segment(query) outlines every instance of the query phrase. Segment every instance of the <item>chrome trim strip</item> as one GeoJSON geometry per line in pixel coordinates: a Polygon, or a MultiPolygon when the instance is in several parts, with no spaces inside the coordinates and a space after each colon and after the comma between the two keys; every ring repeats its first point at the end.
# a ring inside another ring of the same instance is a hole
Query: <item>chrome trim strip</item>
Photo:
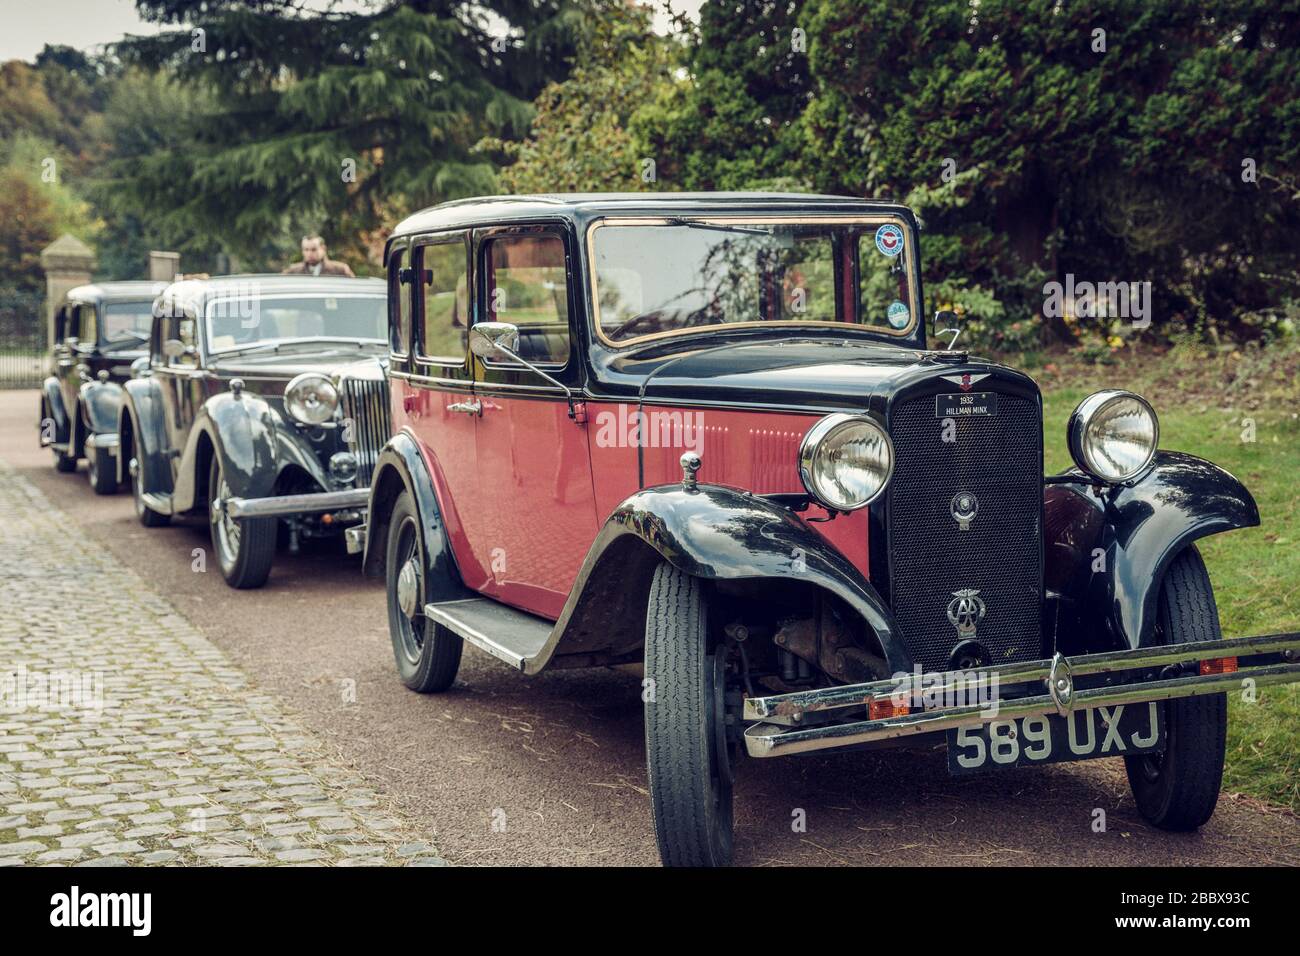
{"type": "Polygon", "coordinates": [[[251,518],[314,513],[353,508],[366,507],[369,497],[369,488],[249,499],[234,497],[222,500],[218,505],[230,518],[251,518]]]}
{"type": "MultiPolygon", "coordinates": [[[[1057,706],[1049,694],[996,703],[996,709],[984,703],[866,721],[793,729],[770,724],[755,724],[746,728],[744,736],[747,753],[754,757],[768,757],[841,747],[981,725],[992,721],[1057,713],[1057,706]]],[[[1158,681],[1074,691],[1073,702],[1075,709],[1173,699],[1227,692],[1241,686],[1241,681],[1248,677],[1259,687],[1300,681],[1300,664],[1282,664],[1224,674],[1188,676],[1158,681]]]]}
{"type": "MultiPolygon", "coordinates": [[[[901,678],[745,699],[743,713],[744,720],[792,717],[805,713],[857,706],[920,692],[945,697],[989,686],[994,679],[998,686],[1013,686],[1047,680],[1052,670],[1053,660],[1039,660],[971,671],[933,672],[920,676],[909,674],[901,678]]],[[[1300,632],[1161,646],[1135,650],[1103,652],[1066,659],[1073,677],[1145,668],[1162,668],[1171,665],[1220,657],[1246,657],[1267,653],[1290,653],[1300,660],[1300,632]]],[[[1255,672],[1247,669],[1236,673],[1249,676],[1255,672]]]]}

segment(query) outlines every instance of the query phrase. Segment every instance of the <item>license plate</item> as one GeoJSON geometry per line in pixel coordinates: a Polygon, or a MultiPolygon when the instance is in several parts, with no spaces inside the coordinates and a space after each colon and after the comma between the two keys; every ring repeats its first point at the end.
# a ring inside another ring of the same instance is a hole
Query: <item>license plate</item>
{"type": "Polygon", "coordinates": [[[959,392],[957,393],[944,393],[936,396],[935,417],[940,418],[954,418],[978,416],[996,416],[998,407],[998,392],[959,392]]]}
{"type": "Polygon", "coordinates": [[[999,720],[975,727],[961,728],[947,733],[949,773],[957,775],[1021,766],[1164,751],[1165,733],[1162,708],[1159,702],[1142,703],[1083,709],[1063,717],[1056,714],[999,720]]]}

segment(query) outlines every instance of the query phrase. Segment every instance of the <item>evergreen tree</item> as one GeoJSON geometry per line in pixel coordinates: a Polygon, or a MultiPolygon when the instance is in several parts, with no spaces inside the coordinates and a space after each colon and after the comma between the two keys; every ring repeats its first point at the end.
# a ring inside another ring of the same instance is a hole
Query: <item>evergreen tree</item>
{"type": "Polygon", "coordinates": [[[572,52],[583,0],[500,0],[472,5],[446,0],[382,1],[360,11],[308,12],[291,0],[137,0],[142,16],[178,29],[122,42],[118,52],[127,62],[166,72],[210,97],[209,107],[177,120],[169,149],[125,162],[116,172],[124,202],[153,217],[218,234],[230,250],[257,255],[267,237],[320,228],[333,248],[361,259],[381,228],[412,209],[449,198],[493,190],[493,164],[472,149],[485,135],[515,137],[524,134],[532,117],[531,101],[549,80],[561,75],[572,52]]]}

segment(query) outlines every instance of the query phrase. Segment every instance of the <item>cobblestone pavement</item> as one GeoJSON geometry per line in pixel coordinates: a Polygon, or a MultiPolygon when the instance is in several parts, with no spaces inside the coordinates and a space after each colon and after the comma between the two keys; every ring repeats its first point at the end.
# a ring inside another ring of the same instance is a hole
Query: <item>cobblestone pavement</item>
{"type": "Polygon", "coordinates": [[[259,693],[221,651],[184,620],[142,578],[84,535],[30,483],[0,461],[0,865],[35,864],[113,865],[118,864],[441,864],[435,849],[386,811],[379,796],[356,774],[322,756],[314,740],[269,696],[259,693]]]}

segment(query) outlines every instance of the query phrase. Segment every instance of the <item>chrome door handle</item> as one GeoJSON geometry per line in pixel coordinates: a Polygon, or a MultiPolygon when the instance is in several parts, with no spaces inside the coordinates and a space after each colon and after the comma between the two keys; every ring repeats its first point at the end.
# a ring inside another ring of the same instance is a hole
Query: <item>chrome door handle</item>
{"type": "Polygon", "coordinates": [[[480,402],[473,400],[468,402],[459,402],[451,404],[446,407],[448,411],[477,415],[481,414],[482,406],[480,402]]]}

